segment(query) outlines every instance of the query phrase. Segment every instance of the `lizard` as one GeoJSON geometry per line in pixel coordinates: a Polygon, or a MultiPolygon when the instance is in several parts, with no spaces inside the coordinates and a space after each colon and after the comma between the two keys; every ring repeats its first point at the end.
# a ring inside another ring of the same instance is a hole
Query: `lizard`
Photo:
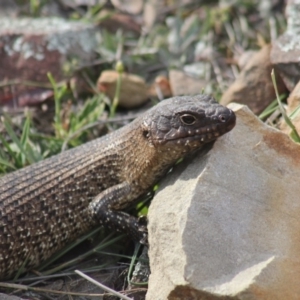
{"type": "Polygon", "coordinates": [[[104,136],[6,175],[0,178],[0,279],[11,278],[26,261],[25,271],[37,266],[70,242],[97,226],[105,226],[112,230],[128,233],[134,241],[145,239],[146,232],[141,231],[138,219],[122,211],[134,202],[140,196],[147,193],[170,169],[178,160],[192,154],[205,144],[213,141],[233,128],[236,120],[235,114],[229,109],[220,105],[210,96],[202,94],[194,96],[178,96],[162,101],[125,126],[104,136]]]}

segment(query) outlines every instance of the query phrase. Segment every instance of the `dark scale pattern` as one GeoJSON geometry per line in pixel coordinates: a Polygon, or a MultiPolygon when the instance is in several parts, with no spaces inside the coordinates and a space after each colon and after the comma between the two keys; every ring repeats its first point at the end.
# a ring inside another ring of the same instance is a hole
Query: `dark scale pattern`
{"type": "Polygon", "coordinates": [[[235,123],[234,112],[217,104],[210,96],[200,95],[192,97],[176,97],[162,102],[128,125],[106,136],[23,169],[12,173],[0,179],[0,279],[11,277],[22,265],[26,259],[28,269],[36,266],[67,244],[93,227],[102,224],[117,231],[126,231],[133,238],[139,240],[145,238],[145,233],[140,231],[137,219],[121,211],[146,192],[161,178],[178,159],[200,149],[204,143],[210,142],[233,128],[235,123]]]}

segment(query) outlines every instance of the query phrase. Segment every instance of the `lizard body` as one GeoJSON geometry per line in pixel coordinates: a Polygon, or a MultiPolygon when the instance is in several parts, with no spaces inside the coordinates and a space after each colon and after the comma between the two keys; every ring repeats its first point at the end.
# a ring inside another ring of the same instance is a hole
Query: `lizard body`
{"type": "Polygon", "coordinates": [[[0,278],[9,278],[21,267],[26,259],[26,270],[38,265],[67,244],[97,225],[105,225],[114,230],[128,232],[134,239],[139,240],[143,237],[137,219],[121,211],[146,192],[181,158],[201,148],[203,144],[214,140],[219,136],[231,130],[235,124],[235,116],[232,111],[220,105],[208,95],[192,96],[176,97],[163,101],[129,124],[112,133],[0,178],[0,278]]]}

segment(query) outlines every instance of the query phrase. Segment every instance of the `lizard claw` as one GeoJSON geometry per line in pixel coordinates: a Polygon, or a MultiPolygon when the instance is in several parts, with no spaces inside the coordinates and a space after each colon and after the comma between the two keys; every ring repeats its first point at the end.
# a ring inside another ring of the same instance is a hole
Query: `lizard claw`
{"type": "Polygon", "coordinates": [[[149,246],[148,241],[148,234],[144,232],[141,234],[141,237],[139,241],[140,243],[141,244],[148,247],[149,246]]]}
{"type": "Polygon", "coordinates": [[[140,239],[140,243],[146,246],[148,246],[148,238],[147,221],[147,217],[145,216],[140,216],[138,219],[138,230],[140,234],[141,238],[140,239]]]}
{"type": "Polygon", "coordinates": [[[142,227],[146,227],[147,225],[147,217],[143,215],[141,216],[139,216],[138,219],[138,225],[142,227]]]}

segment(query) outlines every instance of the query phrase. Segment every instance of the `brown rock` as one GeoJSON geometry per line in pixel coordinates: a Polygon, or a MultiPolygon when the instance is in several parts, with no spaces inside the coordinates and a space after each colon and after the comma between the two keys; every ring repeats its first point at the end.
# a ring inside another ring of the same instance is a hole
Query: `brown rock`
{"type": "Polygon", "coordinates": [[[170,70],[169,74],[170,82],[171,87],[173,96],[186,95],[193,95],[201,93],[202,89],[206,87],[207,81],[202,79],[198,79],[190,76],[183,72],[178,70],[170,70]]]}
{"type": "MultiPolygon", "coordinates": [[[[235,102],[247,105],[256,114],[261,113],[275,98],[275,93],[271,77],[271,71],[273,67],[269,57],[270,55],[271,46],[269,45],[264,47],[258,52],[252,56],[251,60],[247,63],[235,81],[223,95],[220,101],[221,104],[226,105],[231,102],[235,102]]],[[[280,94],[285,92],[287,90],[279,76],[276,76],[277,87],[280,94]]]]}
{"type": "Polygon", "coordinates": [[[172,92],[170,84],[169,79],[164,76],[160,75],[156,77],[154,81],[149,88],[148,94],[152,97],[156,97],[161,96],[158,98],[165,98],[170,97],[172,96],[172,92]]]}
{"type": "MultiPolygon", "coordinates": [[[[121,76],[121,85],[119,97],[119,105],[126,108],[131,108],[139,106],[147,101],[148,97],[148,88],[143,78],[133,74],[123,73],[121,76]]],[[[115,96],[117,83],[119,76],[119,72],[112,70],[107,70],[102,72],[98,80],[97,84],[98,90],[106,94],[112,101],[115,96]]]]}
{"type": "Polygon", "coordinates": [[[300,25],[299,20],[300,10],[299,1],[293,0],[289,0],[286,7],[287,25],[287,29],[285,33],[276,40],[273,44],[270,59],[271,57],[271,61],[278,70],[287,88],[292,91],[300,79],[300,65],[299,61],[300,51],[300,42],[299,37],[300,25]]]}

